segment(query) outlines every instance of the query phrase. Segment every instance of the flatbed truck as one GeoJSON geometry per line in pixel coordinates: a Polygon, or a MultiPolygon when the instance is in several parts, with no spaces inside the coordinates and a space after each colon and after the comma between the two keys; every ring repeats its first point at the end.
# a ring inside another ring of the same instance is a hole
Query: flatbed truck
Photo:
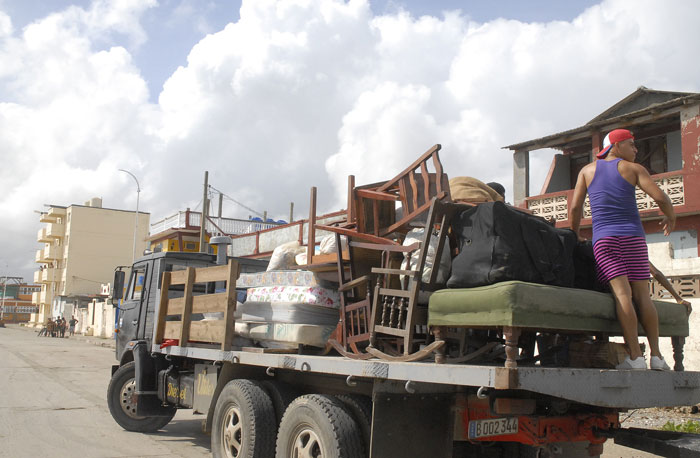
{"type": "MultiPolygon", "coordinates": [[[[480,365],[349,359],[299,348],[297,353],[281,353],[237,346],[230,338],[223,345],[187,343],[161,338],[165,314],[160,308],[164,273],[191,268],[203,274],[217,264],[229,263],[244,272],[265,270],[263,261],[226,258],[224,245],[218,254],[161,252],[146,255],[135,262],[122,299],[126,270],[117,269],[113,291],[115,305],[120,302],[116,335],[116,359],[107,395],[110,412],[119,425],[129,431],[153,432],[167,425],[178,409],[190,409],[203,416],[203,430],[211,434],[211,452],[214,457],[284,458],[299,457],[397,458],[402,457],[576,457],[599,456],[607,439],[664,456],[700,456],[700,445],[693,435],[621,428],[619,414],[631,409],[693,405],[700,402],[700,373],[561,368],[520,365],[516,368],[480,365]]],[[[197,284],[201,294],[221,292],[222,283],[197,284]]],[[[225,317],[231,305],[230,300],[221,307],[225,317]]]]}

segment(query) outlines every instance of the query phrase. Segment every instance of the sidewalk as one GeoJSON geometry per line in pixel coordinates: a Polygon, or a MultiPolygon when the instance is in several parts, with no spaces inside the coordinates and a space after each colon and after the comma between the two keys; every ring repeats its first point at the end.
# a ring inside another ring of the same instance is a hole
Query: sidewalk
{"type": "MultiPolygon", "coordinates": [[[[75,336],[67,336],[64,338],[79,341],[94,345],[110,348],[115,348],[115,342],[113,338],[104,338],[93,336],[86,336],[78,334],[73,335],[75,336]]],[[[6,323],[5,325],[7,328],[23,330],[37,334],[41,330],[38,328],[31,328],[24,326],[16,324],[6,323]]],[[[51,337],[47,337],[45,338],[51,339],[51,337]]]]}

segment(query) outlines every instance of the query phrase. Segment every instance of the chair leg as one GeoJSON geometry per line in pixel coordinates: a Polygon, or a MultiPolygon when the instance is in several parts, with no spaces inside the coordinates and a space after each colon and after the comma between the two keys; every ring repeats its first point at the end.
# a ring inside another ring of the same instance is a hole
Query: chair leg
{"type": "Polygon", "coordinates": [[[673,336],[671,339],[673,351],[674,363],[674,371],[684,371],[683,359],[684,361],[684,351],[685,337],[673,336]]]}
{"type": "Polygon", "coordinates": [[[435,355],[435,362],[438,364],[444,364],[446,359],[446,351],[445,349],[446,345],[444,344],[445,340],[444,341],[445,328],[441,326],[437,326],[433,328],[432,332],[435,338],[435,342],[443,342],[443,344],[436,350],[435,355]]]}
{"type": "Polygon", "coordinates": [[[506,357],[505,368],[517,368],[517,360],[519,353],[518,342],[521,332],[521,328],[509,326],[503,326],[503,335],[505,339],[505,346],[506,357]]]}

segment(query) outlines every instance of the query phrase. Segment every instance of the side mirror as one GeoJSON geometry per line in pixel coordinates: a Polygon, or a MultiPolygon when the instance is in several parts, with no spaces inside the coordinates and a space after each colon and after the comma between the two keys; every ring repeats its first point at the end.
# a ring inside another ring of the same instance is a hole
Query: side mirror
{"type": "Polygon", "coordinates": [[[125,278],[125,272],[121,270],[116,270],[114,276],[112,295],[113,303],[123,298],[123,293],[125,278]]]}

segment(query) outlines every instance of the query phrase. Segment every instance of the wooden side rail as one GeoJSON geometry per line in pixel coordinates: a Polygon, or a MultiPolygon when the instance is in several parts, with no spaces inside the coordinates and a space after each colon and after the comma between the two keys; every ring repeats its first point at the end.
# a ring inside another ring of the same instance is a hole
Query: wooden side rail
{"type": "Polygon", "coordinates": [[[164,272],[163,275],[154,342],[161,345],[165,339],[177,339],[180,346],[187,346],[191,341],[220,344],[222,350],[229,350],[235,333],[235,322],[234,315],[236,308],[236,281],[240,272],[238,263],[231,259],[228,265],[201,268],[187,267],[184,271],[164,272]],[[208,282],[226,282],[226,292],[193,296],[194,284],[208,282]],[[192,313],[216,313],[223,312],[223,320],[192,321],[192,313]],[[169,298],[168,294],[170,287],[176,285],[184,285],[184,297],[169,298]],[[165,319],[170,315],[181,315],[180,320],[169,321],[165,319]]]}

